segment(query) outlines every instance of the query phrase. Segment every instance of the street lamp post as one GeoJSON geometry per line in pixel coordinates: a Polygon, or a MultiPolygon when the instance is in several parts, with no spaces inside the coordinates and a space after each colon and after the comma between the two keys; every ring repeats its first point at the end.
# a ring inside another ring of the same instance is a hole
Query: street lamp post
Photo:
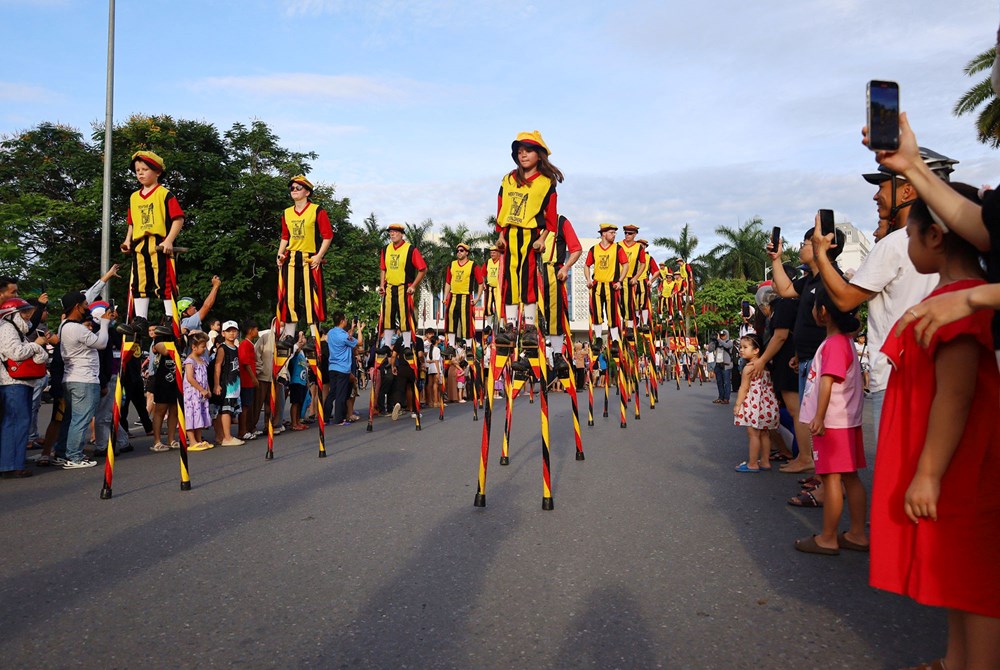
{"type": "MultiPolygon", "coordinates": [[[[110,227],[112,148],[114,61],[115,0],[109,0],[108,50],[107,59],[105,127],[102,212],[101,256],[101,262],[102,272],[106,272],[110,265],[110,227]]],[[[105,301],[109,296],[109,286],[105,285],[102,294],[105,301]]]]}

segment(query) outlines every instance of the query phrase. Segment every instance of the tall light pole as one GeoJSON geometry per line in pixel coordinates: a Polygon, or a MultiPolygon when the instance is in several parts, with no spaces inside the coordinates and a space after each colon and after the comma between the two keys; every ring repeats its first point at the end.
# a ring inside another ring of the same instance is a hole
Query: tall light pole
{"type": "MultiPolygon", "coordinates": [[[[109,0],[108,49],[107,59],[104,158],[102,214],[101,263],[102,272],[106,272],[110,265],[110,218],[111,196],[112,151],[113,105],[114,73],[114,40],[115,18],[115,0],[109,0]]],[[[109,296],[109,286],[105,285],[102,292],[103,297],[106,301],[109,296]]]]}

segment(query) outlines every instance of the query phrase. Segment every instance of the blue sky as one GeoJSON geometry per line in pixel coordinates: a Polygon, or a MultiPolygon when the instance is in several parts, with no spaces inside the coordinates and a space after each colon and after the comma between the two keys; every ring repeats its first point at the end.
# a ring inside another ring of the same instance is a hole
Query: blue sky
{"type": "MultiPolygon", "coordinates": [[[[831,207],[867,232],[876,224],[872,189],[858,175],[874,168],[873,155],[860,145],[865,83],[872,78],[896,80],[921,144],[961,160],[955,178],[975,184],[999,181],[998,154],[975,141],[972,117],[954,118],[950,108],[972,81],[961,72],[968,59],[993,45],[1000,9],[994,0],[875,2],[857,0],[673,3],[653,1],[502,3],[462,0],[410,1],[280,0],[136,2],[117,2],[115,117],[157,113],[211,122],[221,129],[256,118],[267,122],[289,148],[320,153],[310,176],[351,199],[355,224],[373,210],[382,222],[464,223],[478,229],[493,211],[500,177],[513,166],[508,146],[518,131],[540,129],[567,181],[559,187],[560,208],[586,236],[602,221],[640,224],[643,237],[675,236],[687,221],[707,252],[718,225],[734,226],[755,215],[797,237],[819,207],[831,207]]],[[[10,133],[49,120],[84,129],[104,115],[107,4],[103,0],[0,0],[0,133],[10,133]]]]}

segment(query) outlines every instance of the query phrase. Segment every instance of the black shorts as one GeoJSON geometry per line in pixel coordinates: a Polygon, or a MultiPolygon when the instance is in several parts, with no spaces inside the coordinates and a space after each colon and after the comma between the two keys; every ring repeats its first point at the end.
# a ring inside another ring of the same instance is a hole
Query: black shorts
{"type": "Polygon", "coordinates": [[[789,358],[776,358],[772,361],[771,372],[772,381],[775,391],[779,394],[783,392],[793,392],[797,394],[799,389],[798,375],[797,371],[792,369],[788,364],[789,358]]]}
{"type": "Polygon", "coordinates": [[[179,393],[175,382],[170,382],[157,380],[153,386],[154,403],[159,404],[175,404],[178,399],[179,393]]]}
{"type": "Polygon", "coordinates": [[[291,384],[289,392],[291,404],[302,405],[305,401],[307,392],[307,388],[305,385],[297,384],[291,384]]]}

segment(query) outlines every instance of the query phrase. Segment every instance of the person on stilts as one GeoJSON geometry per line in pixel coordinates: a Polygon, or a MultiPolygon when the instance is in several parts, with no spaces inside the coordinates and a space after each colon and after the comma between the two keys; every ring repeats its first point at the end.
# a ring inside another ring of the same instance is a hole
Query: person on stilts
{"type": "MultiPolygon", "coordinates": [[[[519,133],[511,145],[511,156],[517,168],[502,178],[498,196],[497,211],[498,251],[503,254],[501,289],[503,293],[504,319],[509,327],[495,334],[492,360],[507,359],[511,345],[522,344],[532,364],[537,362],[541,373],[541,427],[543,470],[543,509],[550,510],[554,507],[550,481],[548,413],[544,349],[544,342],[537,330],[537,252],[543,249],[548,235],[555,232],[558,218],[556,184],[564,180],[561,171],[549,161],[550,151],[539,131],[519,133]],[[527,327],[522,335],[520,331],[522,317],[527,327]],[[503,349],[505,356],[496,356],[503,349]]],[[[480,467],[479,484],[474,505],[485,506],[485,480],[489,446],[491,409],[486,409],[480,467]]],[[[491,370],[491,383],[495,373],[491,370]]]]}
{"type": "MultiPolygon", "coordinates": [[[[427,265],[418,249],[404,239],[405,227],[401,224],[391,224],[388,228],[390,242],[382,251],[380,261],[380,283],[378,291],[383,298],[381,319],[382,327],[380,338],[382,345],[379,349],[383,357],[389,355],[397,332],[401,333],[403,349],[410,351],[410,364],[419,379],[414,346],[415,318],[413,312],[413,296],[427,272],[427,265]]],[[[415,396],[415,410],[416,428],[420,430],[420,414],[415,396]]],[[[401,403],[397,402],[392,409],[394,418],[398,418],[401,403]]]]}
{"type": "MultiPolygon", "coordinates": [[[[624,285],[628,269],[628,256],[615,239],[618,227],[609,223],[601,223],[599,229],[600,241],[589,249],[584,268],[587,285],[590,290],[591,326],[595,344],[599,341],[601,345],[595,353],[597,358],[603,350],[608,365],[607,370],[610,374],[611,347],[608,340],[604,338],[604,328],[608,327],[610,334],[610,341],[615,343],[615,348],[620,348],[621,338],[619,327],[619,303],[615,295],[624,285]]],[[[603,416],[608,417],[608,380],[609,374],[605,374],[604,388],[605,408],[603,416]]],[[[619,377],[622,371],[619,365],[619,377]]]]}
{"type": "MultiPolygon", "coordinates": [[[[279,295],[278,313],[282,335],[275,338],[275,366],[282,364],[294,344],[299,317],[296,305],[301,295],[311,342],[304,350],[310,368],[317,379],[323,379],[318,364],[318,351],[320,339],[318,324],[325,319],[325,296],[322,269],[323,260],[332,243],[333,231],[327,212],[310,199],[314,189],[313,184],[302,174],[291,177],[288,187],[293,204],[284,210],[281,223],[281,237],[276,260],[282,280],[279,295]]],[[[319,427],[319,457],[325,457],[325,418],[321,402],[317,411],[317,423],[319,427]]]]}

